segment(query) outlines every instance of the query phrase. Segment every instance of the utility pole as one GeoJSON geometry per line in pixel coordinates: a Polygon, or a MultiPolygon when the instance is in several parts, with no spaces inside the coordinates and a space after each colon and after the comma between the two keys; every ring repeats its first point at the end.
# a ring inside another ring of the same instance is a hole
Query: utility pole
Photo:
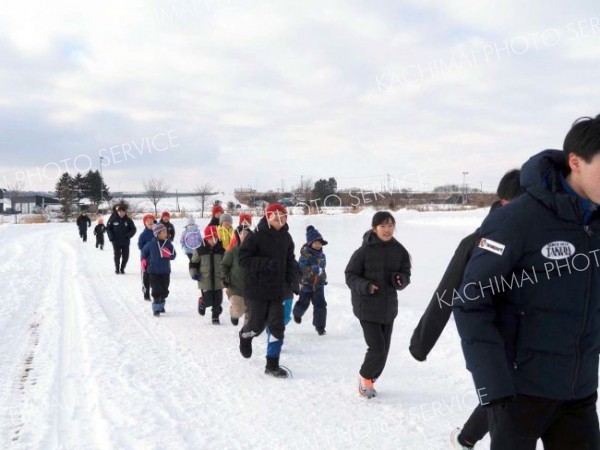
{"type": "Polygon", "coordinates": [[[463,173],[462,171],[463,177],[463,183],[464,193],[463,204],[469,203],[468,202],[468,195],[466,181],[466,176],[470,173],[466,171],[464,171],[463,173]]]}
{"type": "Polygon", "coordinates": [[[103,184],[102,165],[103,167],[102,162],[104,158],[102,155],[99,156],[100,162],[100,204],[98,209],[100,209],[100,206],[103,202],[103,184]]]}

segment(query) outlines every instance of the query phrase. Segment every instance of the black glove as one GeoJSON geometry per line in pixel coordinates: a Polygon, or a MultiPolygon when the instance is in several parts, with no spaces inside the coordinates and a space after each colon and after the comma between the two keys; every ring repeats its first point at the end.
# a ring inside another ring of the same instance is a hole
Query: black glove
{"type": "Polygon", "coordinates": [[[267,271],[270,273],[277,273],[281,265],[279,260],[269,260],[267,264],[267,271]]]}
{"type": "Polygon", "coordinates": [[[201,273],[195,273],[191,278],[196,281],[202,280],[201,279],[202,277],[201,273]]]}
{"type": "Polygon", "coordinates": [[[404,282],[404,278],[402,274],[398,272],[394,272],[396,273],[393,273],[391,281],[393,286],[398,290],[402,290],[405,286],[404,282]]]}
{"type": "Polygon", "coordinates": [[[300,284],[296,283],[291,283],[291,285],[290,287],[293,294],[298,295],[300,294],[300,284]]]}

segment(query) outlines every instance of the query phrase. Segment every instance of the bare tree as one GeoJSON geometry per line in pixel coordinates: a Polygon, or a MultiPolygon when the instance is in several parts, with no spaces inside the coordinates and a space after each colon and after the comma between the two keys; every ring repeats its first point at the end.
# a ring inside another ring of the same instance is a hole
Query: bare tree
{"type": "Polygon", "coordinates": [[[11,204],[11,209],[14,213],[16,205],[16,202],[21,193],[23,189],[23,183],[20,179],[14,182],[16,183],[8,183],[6,186],[5,196],[10,200],[11,204]]]}
{"type": "Polygon", "coordinates": [[[200,203],[201,207],[201,216],[204,217],[204,211],[206,207],[210,197],[214,196],[218,194],[215,190],[214,186],[207,182],[195,188],[194,192],[196,196],[196,200],[200,203]]]}
{"type": "Polygon", "coordinates": [[[167,183],[162,179],[151,178],[150,180],[143,182],[144,189],[146,194],[146,198],[147,198],[153,203],[155,211],[155,216],[157,216],[157,205],[160,201],[163,198],[167,195],[167,191],[169,187],[167,183]]]}
{"type": "Polygon", "coordinates": [[[306,202],[311,200],[312,196],[311,196],[314,184],[311,179],[306,179],[302,178],[301,182],[295,187],[294,187],[292,192],[296,200],[302,202],[306,202]]]}

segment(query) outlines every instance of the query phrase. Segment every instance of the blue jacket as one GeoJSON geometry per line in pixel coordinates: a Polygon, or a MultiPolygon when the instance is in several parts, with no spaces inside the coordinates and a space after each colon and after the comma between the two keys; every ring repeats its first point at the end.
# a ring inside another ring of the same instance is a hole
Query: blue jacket
{"type": "Polygon", "coordinates": [[[144,248],[144,246],[154,238],[154,235],[151,229],[144,227],[144,231],[139,235],[138,240],[138,247],[140,251],[144,248]]]}
{"type": "Polygon", "coordinates": [[[176,253],[171,241],[167,240],[163,241],[158,241],[158,239],[154,237],[150,242],[146,243],[142,250],[141,257],[148,260],[147,273],[152,274],[170,274],[171,270],[170,261],[175,259],[176,253]],[[170,258],[162,257],[161,254],[161,246],[169,250],[171,254],[170,258]]]}
{"type": "Polygon", "coordinates": [[[600,348],[600,219],[593,204],[584,201],[573,192],[566,192],[561,178],[565,168],[563,152],[554,150],[546,150],[532,157],[522,166],[521,183],[526,193],[509,204],[492,212],[485,220],[480,231],[482,238],[467,265],[461,287],[453,296],[453,310],[468,368],[471,372],[483,404],[518,393],[558,400],[581,399],[593,394],[598,388],[598,360],[600,348]]]}
{"type": "Polygon", "coordinates": [[[326,257],[322,250],[316,250],[304,244],[300,251],[299,265],[302,275],[302,290],[309,292],[322,287],[327,284],[327,276],[325,271],[326,265],[326,257]]]}

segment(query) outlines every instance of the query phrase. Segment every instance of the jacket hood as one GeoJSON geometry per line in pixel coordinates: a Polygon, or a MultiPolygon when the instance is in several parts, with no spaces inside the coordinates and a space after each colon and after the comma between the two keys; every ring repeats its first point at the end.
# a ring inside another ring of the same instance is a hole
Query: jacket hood
{"type": "Polygon", "coordinates": [[[362,245],[365,246],[370,246],[380,244],[386,245],[391,244],[395,244],[393,243],[399,244],[397,240],[396,240],[394,236],[390,241],[385,242],[378,238],[376,234],[371,230],[366,231],[363,236],[363,241],[362,245]]]}
{"type": "Polygon", "coordinates": [[[577,198],[565,192],[561,180],[567,173],[567,169],[563,152],[559,150],[545,150],[533,156],[522,166],[520,180],[521,185],[527,193],[551,210],[559,217],[565,220],[573,222],[581,222],[583,215],[581,207],[577,198]]]}
{"type": "Polygon", "coordinates": [[[289,227],[287,223],[279,230],[275,230],[274,228],[270,227],[266,218],[267,217],[262,217],[257,226],[257,230],[263,232],[271,232],[284,231],[288,231],[289,227]]]}

